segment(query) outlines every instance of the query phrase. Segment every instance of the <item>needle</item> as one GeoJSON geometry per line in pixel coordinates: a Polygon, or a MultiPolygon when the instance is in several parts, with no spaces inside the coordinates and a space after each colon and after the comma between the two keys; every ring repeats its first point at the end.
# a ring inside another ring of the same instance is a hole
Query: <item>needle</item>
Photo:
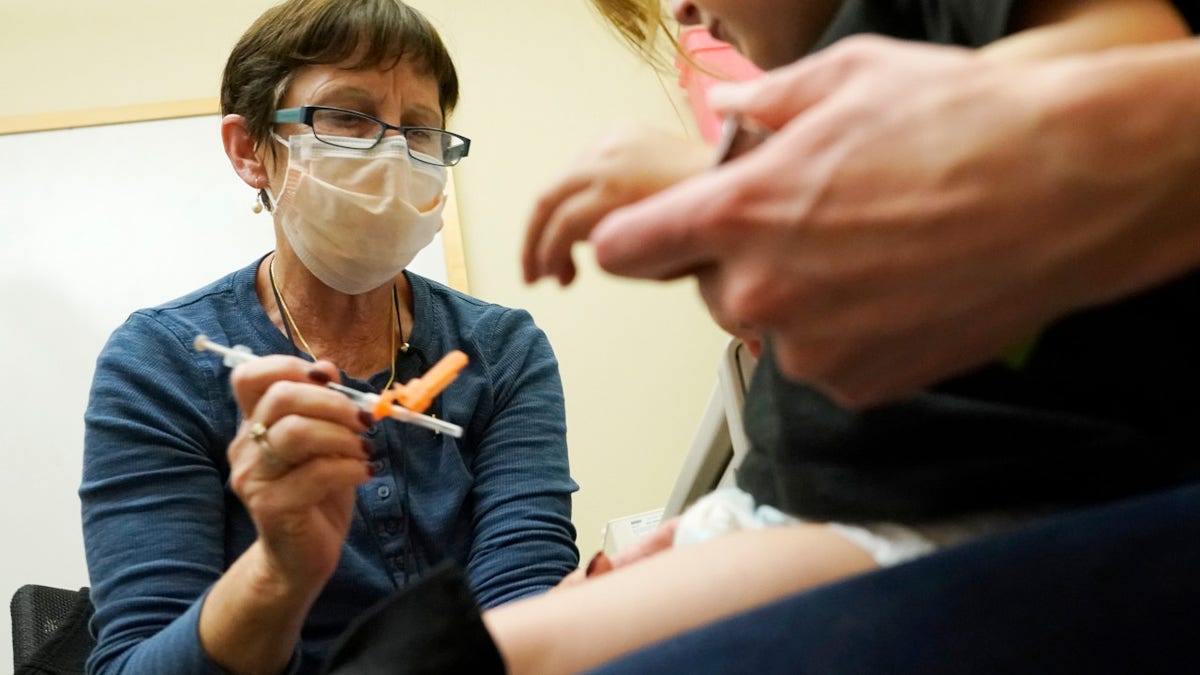
{"type": "MultiPolygon", "coordinates": [[[[460,439],[464,433],[461,426],[410,410],[398,405],[390,405],[388,416],[399,421],[416,425],[460,439]]],[[[224,365],[231,368],[243,362],[260,358],[243,345],[229,347],[213,342],[205,335],[201,334],[194,339],[194,348],[198,351],[211,351],[222,356],[224,365]]],[[[328,382],[324,386],[347,396],[357,405],[368,412],[375,413],[380,399],[378,394],[363,392],[335,382],[328,382]]]]}
{"type": "Polygon", "coordinates": [[[735,113],[724,118],[715,156],[714,166],[725,163],[754,148],[769,137],[771,133],[769,129],[753,121],[745,119],[735,113]]]}

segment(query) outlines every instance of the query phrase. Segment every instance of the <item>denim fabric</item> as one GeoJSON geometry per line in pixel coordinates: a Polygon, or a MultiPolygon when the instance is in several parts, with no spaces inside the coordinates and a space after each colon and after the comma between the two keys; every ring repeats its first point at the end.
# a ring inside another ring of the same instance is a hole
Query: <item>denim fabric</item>
{"type": "Polygon", "coordinates": [[[1043,673],[1196,673],[1200,613],[1200,484],[1141,498],[1066,514],[1009,534],[987,537],[911,562],[793,596],[644,649],[592,671],[593,675],[752,673],[756,674],[876,674],[903,675],[1043,673]]]}
{"type": "MultiPolygon", "coordinates": [[[[362,610],[446,560],[464,568],[476,599],[483,608],[546,590],[579,564],[569,509],[576,486],[569,474],[565,438],[564,405],[556,361],[546,338],[527,313],[482,302],[415,275],[408,275],[416,309],[409,351],[398,356],[397,380],[418,376],[451,348],[466,351],[470,363],[429,411],[465,427],[462,440],[386,419],[364,437],[372,444],[374,477],[359,489],[353,523],[337,569],[309,614],[292,664],[297,672],[315,672],[331,642],[362,610]]],[[[255,538],[253,523],[228,485],[227,447],[242,420],[229,386],[229,371],[215,354],[194,352],[191,342],[199,332],[224,345],[245,345],[257,354],[300,354],[267,317],[254,292],[257,262],[201,290],[157,308],[136,312],[113,334],[99,358],[86,417],[84,470],[80,496],[98,642],[90,668],[101,673],[198,673],[215,671],[196,638],[199,606],[206,591],[255,538]]],[[[343,377],[349,386],[379,391],[389,376],[384,370],[365,382],[343,377]]]]}

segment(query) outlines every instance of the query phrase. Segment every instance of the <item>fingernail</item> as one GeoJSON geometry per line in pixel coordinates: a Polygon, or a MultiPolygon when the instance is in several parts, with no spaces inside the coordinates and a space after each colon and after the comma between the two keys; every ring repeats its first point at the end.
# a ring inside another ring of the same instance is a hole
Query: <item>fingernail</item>
{"type": "Polygon", "coordinates": [[[587,566],[585,573],[586,578],[594,575],[600,562],[605,556],[603,551],[599,551],[592,557],[587,566]]]}
{"type": "Polygon", "coordinates": [[[365,427],[369,429],[374,425],[376,420],[371,414],[364,410],[360,410],[358,413],[358,419],[363,425],[365,427]]]}
{"type": "Polygon", "coordinates": [[[310,380],[318,384],[325,384],[331,381],[331,377],[323,371],[316,369],[310,369],[307,375],[310,380]]]}

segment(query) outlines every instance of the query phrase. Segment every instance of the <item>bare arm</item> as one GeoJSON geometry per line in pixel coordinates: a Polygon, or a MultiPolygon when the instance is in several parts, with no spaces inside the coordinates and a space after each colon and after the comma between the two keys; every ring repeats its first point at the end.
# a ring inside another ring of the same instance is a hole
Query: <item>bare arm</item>
{"type": "Polygon", "coordinates": [[[821,525],[796,525],[735,533],[702,543],[670,550],[576,585],[564,586],[548,594],[498,607],[485,613],[484,620],[505,661],[509,673],[517,675],[579,672],[645,645],[800,590],[875,568],[873,560],[861,549],[821,525]]]}

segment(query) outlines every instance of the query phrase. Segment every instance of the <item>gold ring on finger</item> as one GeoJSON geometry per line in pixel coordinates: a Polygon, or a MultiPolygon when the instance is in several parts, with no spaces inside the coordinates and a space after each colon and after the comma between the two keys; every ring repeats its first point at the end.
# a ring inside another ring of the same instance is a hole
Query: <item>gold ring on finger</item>
{"type": "Polygon", "coordinates": [[[249,437],[258,444],[262,452],[263,459],[267,464],[275,466],[285,466],[290,464],[277,455],[267,436],[268,429],[262,422],[254,421],[251,425],[249,431],[249,437]]]}

